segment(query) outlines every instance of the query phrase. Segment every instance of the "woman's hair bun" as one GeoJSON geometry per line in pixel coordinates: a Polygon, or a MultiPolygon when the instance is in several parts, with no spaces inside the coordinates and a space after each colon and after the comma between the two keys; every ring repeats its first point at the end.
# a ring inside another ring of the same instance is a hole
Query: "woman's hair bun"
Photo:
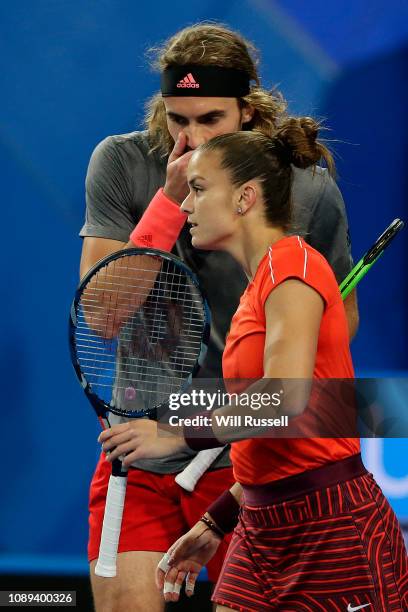
{"type": "Polygon", "coordinates": [[[319,123],[310,117],[305,117],[295,118],[291,117],[283,122],[272,139],[276,153],[283,163],[289,163],[301,168],[306,168],[314,165],[324,158],[331,173],[334,169],[334,163],[330,151],[318,140],[319,128],[319,123]]]}

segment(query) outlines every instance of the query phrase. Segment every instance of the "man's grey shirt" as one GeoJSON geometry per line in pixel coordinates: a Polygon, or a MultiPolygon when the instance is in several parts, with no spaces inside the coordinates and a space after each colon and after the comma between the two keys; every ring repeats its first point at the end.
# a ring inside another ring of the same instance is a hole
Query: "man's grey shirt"
{"type": "MultiPolygon", "coordinates": [[[[146,132],[134,132],[127,134],[107,137],[94,149],[89,165],[86,180],[86,221],[80,232],[81,237],[97,237],[111,239],[127,243],[131,232],[157,191],[165,182],[167,160],[155,152],[151,154],[146,132]]],[[[330,263],[339,283],[351,271],[352,261],[346,212],[340,190],[324,168],[302,170],[295,167],[292,191],[293,211],[293,231],[303,236],[310,245],[322,253],[330,263]]],[[[208,298],[212,314],[212,328],[209,350],[199,377],[205,378],[222,377],[221,361],[224,342],[231,320],[247,282],[241,267],[227,253],[196,250],[192,247],[189,230],[185,225],[180,235],[174,250],[191,268],[197,275],[208,298]]],[[[172,473],[182,470],[194,455],[192,450],[160,460],[142,460],[133,464],[143,469],[158,473],[172,473]]],[[[224,452],[212,467],[221,467],[229,465],[228,455],[224,452]]]]}

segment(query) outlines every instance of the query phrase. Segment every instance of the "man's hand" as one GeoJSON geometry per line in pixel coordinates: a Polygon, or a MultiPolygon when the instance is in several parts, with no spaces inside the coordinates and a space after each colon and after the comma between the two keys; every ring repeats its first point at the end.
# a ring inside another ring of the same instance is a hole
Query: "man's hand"
{"type": "Polygon", "coordinates": [[[166,457],[187,448],[183,437],[162,431],[159,435],[157,422],[146,419],[136,419],[129,422],[117,425],[103,431],[97,440],[102,444],[102,450],[107,454],[106,459],[111,462],[117,458],[123,456],[122,463],[124,467],[128,467],[136,460],[141,459],[166,457]]]}
{"type": "Polygon", "coordinates": [[[156,584],[159,590],[163,591],[164,601],[178,601],[181,588],[183,581],[186,580],[185,593],[189,596],[193,595],[195,584],[198,576],[201,570],[215,554],[222,540],[202,522],[198,521],[190,531],[176,541],[170,548],[159,564],[156,570],[156,584]]]}
{"type": "Polygon", "coordinates": [[[175,201],[181,204],[187,196],[189,192],[187,181],[187,166],[194,151],[188,151],[184,153],[187,141],[186,136],[181,130],[180,132],[168,160],[166,180],[163,190],[166,196],[175,201]]]}

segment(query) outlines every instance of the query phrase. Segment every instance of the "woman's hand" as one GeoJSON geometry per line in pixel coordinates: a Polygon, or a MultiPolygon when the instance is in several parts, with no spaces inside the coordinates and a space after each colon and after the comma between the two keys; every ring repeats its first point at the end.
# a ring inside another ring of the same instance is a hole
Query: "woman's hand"
{"type": "Polygon", "coordinates": [[[126,423],[116,425],[103,431],[97,440],[102,444],[102,450],[107,454],[106,459],[111,462],[118,457],[123,456],[122,463],[124,467],[129,467],[137,459],[160,458],[165,457],[187,448],[183,437],[175,435],[158,428],[158,424],[155,421],[146,419],[135,419],[126,423]]]}
{"type": "Polygon", "coordinates": [[[156,570],[156,584],[159,590],[163,591],[164,601],[178,601],[181,588],[183,581],[186,580],[185,593],[189,596],[193,595],[195,584],[198,576],[201,570],[215,554],[221,542],[221,538],[210,529],[203,522],[199,521],[192,527],[192,529],[174,543],[163,557],[156,570]]]}

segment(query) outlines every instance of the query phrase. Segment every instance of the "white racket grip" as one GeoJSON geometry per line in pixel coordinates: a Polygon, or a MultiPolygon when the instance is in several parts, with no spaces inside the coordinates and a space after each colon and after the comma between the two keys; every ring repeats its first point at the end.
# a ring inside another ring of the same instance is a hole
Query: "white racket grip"
{"type": "Polygon", "coordinates": [[[102,577],[116,577],[116,562],[119,539],[121,530],[121,526],[127,482],[127,476],[115,476],[111,475],[109,481],[103,523],[98,560],[95,569],[95,574],[102,577]]]}
{"type": "Polygon", "coordinates": [[[208,468],[220,454],[224,450],[225,446],[220,448],[217,448],[200,451],[192,460],[183,471],[178,474],[175,479],[176,483],[184,489],[190,492],[193,491],[198,481],[208,468]]]}

